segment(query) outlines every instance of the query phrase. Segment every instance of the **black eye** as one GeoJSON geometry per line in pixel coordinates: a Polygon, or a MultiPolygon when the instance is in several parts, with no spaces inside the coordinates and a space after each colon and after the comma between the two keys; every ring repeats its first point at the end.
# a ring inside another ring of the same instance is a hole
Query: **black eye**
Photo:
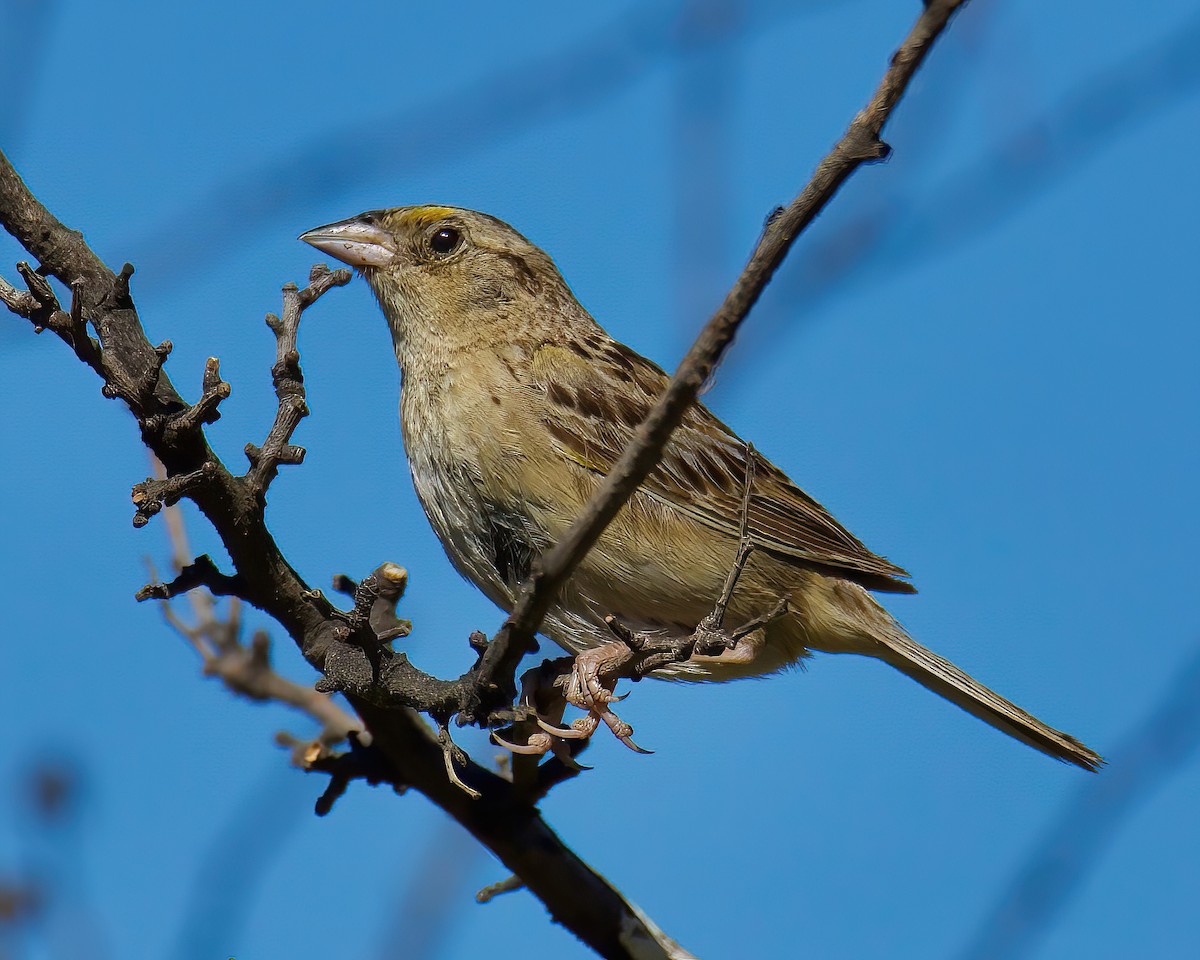
{"type": "Polygon", "coordinates": [[[454,251],[461,244],[461,235],[459,231],[451,227],[442,227],[432,234],[429,241],[431,249],[437,254],[446,255],[454,251]]]}

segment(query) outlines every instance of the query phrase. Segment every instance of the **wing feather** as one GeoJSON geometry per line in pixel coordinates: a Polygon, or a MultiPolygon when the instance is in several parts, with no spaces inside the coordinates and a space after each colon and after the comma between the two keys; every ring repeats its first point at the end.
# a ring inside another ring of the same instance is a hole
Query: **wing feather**
{"type": "MultiPolygon", "coordinates": [[[[869,550],[813,499],[791,482],[786,475],[743,441],[699,402],[689,409],[667,447],[662,460],[643,485],[643,491],[711,529],[735,539],[740,536],[740,521],[749,453],[755,460],[748,516],[750,536],[758,546],[774,554],[828,569],[875,590],[915,593],[905,570],[869,550]]],[[[597,473],[606,475],[670,379],[659,367],[603,334],[599,329],[582,343],[541,345],[532,358],[533,389],[542,390],[562,415],[548,417],[544,424],[568,458],[597,473]]]]}

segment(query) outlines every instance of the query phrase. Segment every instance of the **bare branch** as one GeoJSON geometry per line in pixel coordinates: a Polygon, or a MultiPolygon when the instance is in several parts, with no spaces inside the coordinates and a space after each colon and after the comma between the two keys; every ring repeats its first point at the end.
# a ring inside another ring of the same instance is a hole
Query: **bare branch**
{"type": "Polygon", "coordinates": [[[301,291],[292,282],[283,286],[283,309],[281,315],[267,314],[266,320],[277,339],[277,358],[272,370],[272,378],[278,402],[276,417],[267,438],[261,448],[253,444],[246,444],[245,452],[251,464],[246,480],[254,496],[265,504],[265,495],[281,464],[301,464],[305,455],[304,448],[290,444],[290,439],[299,423],[308,413],[297,342],[299,322],[303,311],[333,287],[346,285],[353,276],[349,269],[330,271],[325,265],[315,265],[310,273],[310,285],[301,291]]]}
{"type": "Polygon", "coordinates": [[[778,350],[797,311],[812,317],[832,294],[852,283],[858,288],[952,250],[957,251],[1018,214],[1068,174],[1074,174],[1128,134],[1129,130],[1192,96],[1200,84],[1196,51],[1200,46],[1200,17],[1193,15],[1137,51],[1098,70],[1053,103],[980,152],[979,156],[920,192],[892,193],[859,211],[840,227],[827,231],[802,260],[795,260],[775,279],[775,304],[787,304],[787,309],[775,308],[756,320],[753,340],[731,360],[725,371],[727,377],[753,365],[764,349],[778,350]]]}
{"type": "Polygon", "coordinates": [[[204,463],[199,469],[186,474],[181,474],[170,477],[150,478],[135,485],[132,490],[131,497],[136,509],[132,524],[136,527],[142,527],[164,507],[170,507],[191,491],[197,488],[214,474],[216,469],[215,465],[210,461],[204,463]]]}
{"type": "Polygon", "coordinates": [[[439,724],[437,738],[443,752],[443,760],[446,771],[447,778],[456,786],[474,799],[478,799],[483,795],[461,780],[455,769],[456,764],[466,767],[468,763],[468,758],[464,751],[455,744],[445,723],[439,724]]]}
{"type": "MultiPolygon", "coordinates": [[[[204,425],[216,422],[220,418],[219,405],[231,395],[231,385],[221,379],[219,358],[209,357],[206,362],[202,378],[202,391],[200,399],[194,404],[172,416],[163,429],[178,433],[199,431],[204,425]]],[[[171,341],[165,341],[156,348],[156,352],[164,363],[171,350],[171,341]]]]}
{"type": "Polygon", "coordinates": [[[238,577],[222,574],[208,555],[201,555],[192,562],[184,566],[173,580],[166,583],[148,583],[136,592],[135,598],[139,603],[148,600],[169,600],[179,595],[199,587],[204,587],[216,596],[238,596],[242,585],[238,577]]]}
{"type": "Polygon", "coordinates": [[[103,375],[100,344],[88,334],[83,313],[81,290],[78,281],[71,286],[72,295],[69,312],[63,311],[53,288],[42,273],[25,262],[18,262],[16,268],[28,290],[22,292],[6,282],[0,281],[0,299],[11,311],[32,321],[35,333],[50,329],[75,351],[78,358],[103,375]]]}
{"type": "Polygon", "coordinates": [[[19,290],[0,277],[0,301],[10,312],[27,319],[31,319],[38,306],[37,302],[31,293],[19,290]]]}

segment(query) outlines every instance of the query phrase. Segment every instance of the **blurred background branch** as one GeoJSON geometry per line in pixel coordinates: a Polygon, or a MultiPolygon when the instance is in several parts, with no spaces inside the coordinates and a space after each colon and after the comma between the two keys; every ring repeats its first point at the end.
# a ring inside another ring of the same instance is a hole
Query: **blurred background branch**
{"type": "Polygon", "coordinates": [[[20,144],[28,133],[35,110],[43,72],[55,34],[61,0],[2,0],[0,15],[4,25],[3,54],[0,58],[0,88],[4,93],[4,110],[0,112],[0,143],[11,146],[20,144]]]}
{"type": "MultiPolygon", "coordinates": [[[[328,756],[331,747],[345,740],[350,733],[364,733],[362,721],[339,706],[331,696],[290,680],[272,669],[270,655],[270,637],[265,630],[255,630],[248,643],[243,642],[242,601],[236,595],[224,598],[224,614],[219,608],[217,599],[204,587],[188,591],[185,598],[192,611],[192,622],[186,622],[174,608],[182,599],[166,600],[160,604],[164,619],[201,657],[204,675],[219,678],[230,692],[254,701],[280,703],[307,715],[320,725],[316,737],[302,738],[280,732],[276,741],[291,749],[294,764],[307,768],[318,759],[328,756]]],[[[162,508],[162,516],[170,543],[171,567],[176,577],[196,556],[189,543],[181,507],[176,504],[162,508]]],[[[152,457],[154,474],[163,480],[166,474],[161,464],[152,457]]],[[[149,564],[151,580],[158,580],[154,565],[149,564]]]]}
{"type": "Polygon", "coordinates": [[[1081,784],[1070,802],[1038,838],[1029,857],[999,897],[961,955],[964,960],[1013,960],[1033,956],[1109,848],[1119,837],[1125,821],[1194,757],[1200,744],[1200,647],[1175,673],[1171,682],[1148,714],[1111,753],[1111,763],[1104,776],[1081,784]]]}
{"type": "MultiPolygon", "coordinates": [[[[724,375],[733,383],[743,382],[745,370],[759,361],[763,350],[776,350],[801,334],[796,319],[803,316],[807,323],[820,308],[853,286],[856,291],[974,242],[1016,216],[1056,184],[1112,146],[1131,129],[1147,123],[1164,110],[1194,97],[1200,87],[1200,17],[1192,17],[1140,50],[1078,82],[1074,89],[1045,111],[1025,118],[997,143],[986,145],[970,163],[945,175],[930,188],[920,189],[910,164],[902,175],[871,186],[833,214],[836,226],[802,240],[803,255],[791,259],[780,274],[758,324],[746,332],[746,347],[732,357],[724,375]]],[[[959,82],[923,92],[934,104],[926,104],[921,117],[933,119],[915,131],[921,152],[935,151],[947,133],[945,121],[951,114],[959,82]]]]}
{"type": "Polygon", "coordinates": [[[738,16],[740,30],[716,29],[690,0],[674,2],[629,4],[604,27],[561,49],[492,73],[462,89],[424,100],[421,104],[320,134],[274,161],[240,168],[202,189],[192,205],[165,214],[161,225],[127,239],[125,247],[151,252],[141,265],[159,281],[173,285],[193,281],[197,270],[236,256],[245,242],[314,198],[331,204],[366,183],[389,185],[446,162],[448,154],[432,145],[451,145],[456,163],[525,132],[588,109],[597,102],[615,96],[677,58],[736,43],[748,35],[831,6],[835,0],[764,0],[745,6],[738,16]],[[176,227],[180,222],[190,224],[183,236],[176,227]]]}

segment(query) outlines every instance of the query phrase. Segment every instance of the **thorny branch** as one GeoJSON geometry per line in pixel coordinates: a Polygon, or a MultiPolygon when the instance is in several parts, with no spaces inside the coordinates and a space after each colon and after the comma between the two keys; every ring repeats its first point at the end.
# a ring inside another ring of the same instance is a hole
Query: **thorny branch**
{"type": "MultiPolygon", "coordinates": [[[[130,293],[131,265],[114,274],[92,251],[79,233],[64,226],[37,201],[5,158],[0,154],[0,222],[40,264],[17,268],[27,290],[0,283],[0,301],[39,330],[50,329],[102,378],[105,397],[121,399],[134,415],[143,440],[165,467],[166,477],[148,479],[134,488],[135,522],[140,525],[183,496],[192,500],[218,533],[235,572],[224,575],[206,556],[182,565],[172,582],[145,587],[139,596],[167,599],[198,585],[239,598],[267,612],[292,636],[309,662],[324,674],[323,689],[343,691],[373,737],[371,745],[326,762],[343,767],[334,782],[359,775],[424,792],[489,847],[566,926],[604,957],[687,956],[609,884],[575,856],[541,819],[529,794],[470,760],[449,742],[447,720],[494,726],[512,719],[516,670],[557,591],[658,460],[675,427],[793,243],[859,166],[888,156],[879,134],[921,63],[964,0],[929,0],[868,103],[793,202],[770,218],[748,265],[680,365],[671,383],[593,500],[566,536],[538,562],[512,615],[491,640],[471,639],[479,661],[452,682],[425,675],[387,645],[408,631],[393,613],[402,586],[395,565],[385,565],[353,589],[353,609],[341,612],[319,591],[311,589],[287,562],[264,523],[265,496],[281,464],[301,462],[304,451],[290,440],[308,410],[295,342],[301,312],[329,289],[349,281],[350,272],[314,267],[308,288],[285,287],[282,313],[267,319],[276,335],[277,354],[272,373],[279,409],[262,447],[247,445],[250,467],[244,476],[235,475],[213,454],[204,433],[229,393],[214,357],[205,366],[200,399],[191,405],[181,397],[164,368],[171,342],[153,346],[145,336],[130,293]],[[63,311],[49,281],[52,276],[71,290],[70,307],[63,311]],[[433,716],[446,736],[438,738],[411,709],[433,716]]],[[[264,681],[265,645],[253,642],[242,650],[246,685],[253,689],[264,681]]],[[[552,761],[543,765],[542,790],[566,776],[552,761]]]]}

